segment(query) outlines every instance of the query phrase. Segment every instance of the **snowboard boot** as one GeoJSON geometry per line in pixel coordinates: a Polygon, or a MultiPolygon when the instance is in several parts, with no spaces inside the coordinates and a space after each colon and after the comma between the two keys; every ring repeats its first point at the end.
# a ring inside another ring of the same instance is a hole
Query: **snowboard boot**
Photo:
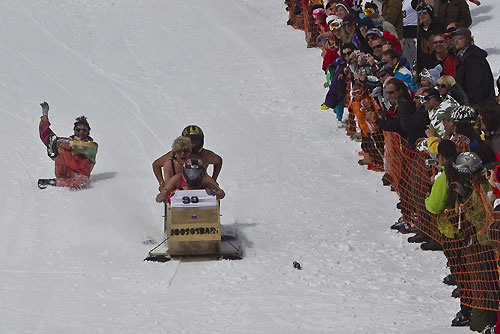
{"type": "Polygon", "coordinates": [[[53,134],[49,136],[46,146],[47,146],[47,153],[49,157],[53,159],[57,157],[58,155],[57,142],[57,138],[55,134],[53,134]]]}
{"type": "Polygon", "coordinates": [[[49,186],[56,186],[56,180],[55,178],[53,179],[39,179],[38,182],[38,186],[40,189],[44,189],[48,187],[49,186]]]}
{"type": "Polygon", "coordinates": [[[442,245],[437,242],[431,239],[431,240],[425,242],[420,245],[420,247],[422,250],[441,251],[443,250],[442,245]]]}

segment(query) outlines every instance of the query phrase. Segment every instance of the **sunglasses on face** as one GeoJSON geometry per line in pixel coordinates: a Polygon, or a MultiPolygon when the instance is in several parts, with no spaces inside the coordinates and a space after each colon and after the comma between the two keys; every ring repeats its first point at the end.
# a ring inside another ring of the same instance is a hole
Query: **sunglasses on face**
{"type": "Polygon", "coordinates": [[[433,43],[434,45],[441,44],[445,43],[445,40],[435,40],[437,41],[433,41],[433,43]]]}
{"type": "Polygon", "coordinates": [[[383,44],[380,44],[373,46],[373,50],[378,49],[383,47],[383,44]]]}
{"type": "Polygon", "coordinates": [[[74,131],[77,132],[82,132],[87,133],[90,131],[86,128],[75,128],[74,131]]]}
{"type": "Polygon", "coordinates": [[[445,84],[438,84],[438,87],[441,88],[446,88],[449,87],[445,84]]]}
{"type": "Polygon", "coordinates": [[[351,22],[344,22],[344,26],[349,27],[353,26],[354,24],[351,22]]]}
{"type": "Polygon", "coordinates": [[[187,149],[183,149],[181,150],[174,152],[178,154],[183,153],[187,153],[192,151],[187,149]]]}
{"type": "Polygon", "coordinates": [[[344,58],[346,58],[350,56],[353,52],[354,51],[348,51],[344,53],[343,54],[344,58]]]}
{"type": "Polygon", "coordinates": [[[420,98],[419,99],[420,103],[422,103],[422,104],[428,101],[431,98],[427,95],[420,95],[416,97],[420,98]]]}

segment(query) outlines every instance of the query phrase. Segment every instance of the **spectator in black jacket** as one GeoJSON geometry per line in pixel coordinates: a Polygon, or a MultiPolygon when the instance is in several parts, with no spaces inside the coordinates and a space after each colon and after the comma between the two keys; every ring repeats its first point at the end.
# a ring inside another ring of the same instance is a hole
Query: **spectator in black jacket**
{"type": "Polygon", "coordinates": [[[415,108],[401,108],[399,112],[399,116],[401,125],[403,129],[407,134],[407,140],[411,147],[415,147],[416,141],[420,138],[426,138],[425,130],[430,123],[429,114],[425,107],[423,102],[427,99],[429,99],[429,92],[435,89],[425,88],[421,89],[421,95],[417,96],[421,101],[420,106],[415,112],[415,108]]]}
{"type": "Polygon", "coordinates": [[[435,56],[432,54],[434,50],[434,35],[443,33],[445,27],[441,24],[437,18],[433,17],[434,11],[431,5],[423,3],[418,6],[417,9],[418,16],[421,23],[418,28],[417,51],[417,73],[419,73],[425,68],[433,68],[436,64],[435,56]]]}
{"type": "Polygon", "coordinates": [[[457,53],[456,81],[465,91],[470,101],[471,105],[488,102],[495,102],[494,81],[490,66],[486,58],[488,53],[475,45],[474,45],[472,36],[470,30],[462,27],[457,29],[453,36],[457,53]]]}
{"type": "Polygon", "coordinates": [[[406,139],[407,132],[403,129],[400,118],[401,114],[411,114],[415,112],[415,107],[410,101],[410,95],[408,87],[401,79],[393,78],[386,82],[385,89],[391,104],[390,110],[382,114],[382,118],[379,118],[375,112],[368,112],[365,117],[367,119],[375,122],[380,130],[394,132],[396,132],[406,139]]]}

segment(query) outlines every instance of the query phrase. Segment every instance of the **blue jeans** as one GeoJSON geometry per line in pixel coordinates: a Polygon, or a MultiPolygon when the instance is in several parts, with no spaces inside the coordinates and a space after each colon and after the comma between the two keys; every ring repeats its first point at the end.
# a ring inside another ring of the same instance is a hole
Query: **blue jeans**
{"type": "Polygon", "coordinates": [[[345,98],[341,98],[343,99],[335,106],[334,111],[336,114],[337,120],[341,121],[343,117],[343,115],[345,104],[345,98]]]}

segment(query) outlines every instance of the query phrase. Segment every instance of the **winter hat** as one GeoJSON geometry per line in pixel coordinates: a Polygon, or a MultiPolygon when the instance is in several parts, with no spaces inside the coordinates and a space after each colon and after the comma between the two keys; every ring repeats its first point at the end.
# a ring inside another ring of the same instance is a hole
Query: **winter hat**
{"type": "Polygon", "coordinates": [[[326,23],[329,24],[334,21],[336,20],[340,20],[339,19],[336,15],[329,15],[331,16],[327,16],[326,19],[326,23]]]}
{"type": "Polygon", "coordinates": [[[343,22],[344,24],[346,23],[350,23],[355,24],[356,20],[356,18],[353,14],[349,14],[347,15],[343,18],[343,22]]]}
{"type": "Polygon", "coordinates": [[[378,4],[376,4],[373,2],[367,2],[365,5],[365,9],[370,8],[374,9],[374,11],[378,11],[379,9],[377,5],[378,4]]]}
{"type": "Polygon", "coordinates": [[[373,21],[370,17],[367,16],[360,20],[359,19],[358,25],[361,26],[366,26],[368,30],[372,29],[376,26],[375,25],[373,21]]]}
{"type": "Polygon", "coordinates": [[[373,28],[368,30],[365,36],[366,39],[369,39],[371,37],[376,37],[381,38],[383,37],[383,33],[380,29],[376,28],[373,28]]]}
{"type": "Polygon", "coordinates": [[[192,146],[190,138],[188,137],[178,136],[174,141],[172,145],[172,150],[174,153],[177,152],[185,150],[191,151],[192,150],[192,146]]]}
{"type": "Polygon", "coordinates": [[[426,79],[427,80],[434,86],[436,86],[442,71],[442,67],[439,63],[437,66],[429,70],[428,70],[424,68],[424,69],[420,74],[421,77],[426,79]]]}
{"type": "Polygon", "coordinates": [[[460,105],[460,106],[453,108],[453,110],[451,114],[451,118],[453,121],[455,123],[463,121],[474,123],[476,119],[476,112],[472,107],[465,105],[460,105]]]}
{"type": "Polygon", "coordinates": [[[434,10],[432,6],[426,3],[422,3],[418,5],[416,9],[418,14],[422,12],[427,13],[432,17],[434,12],[434,10]]]}
{"type": "Polygon", "coordinates": [[[336,3],[335,8],[336,8],[340,6],[344,8],[347,12],[348,13],[352,12],[351,11],[351,8],[346,4],[343,2],[341,2],[337,4],[336,3]]]}

